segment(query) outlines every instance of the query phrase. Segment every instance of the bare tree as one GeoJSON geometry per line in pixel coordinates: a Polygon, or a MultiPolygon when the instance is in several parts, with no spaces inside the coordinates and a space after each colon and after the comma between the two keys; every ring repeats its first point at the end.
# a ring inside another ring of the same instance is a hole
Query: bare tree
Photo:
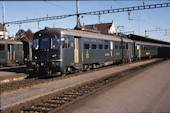
{"type": "Polygon", "coordinates": [[[16,38],[19,39],[27,39],[32,40],[33,39],[33,35],[34,35],[30,29],[29,29],[26,31],[22,29],[20,29],[16,34],[16,38]]]}

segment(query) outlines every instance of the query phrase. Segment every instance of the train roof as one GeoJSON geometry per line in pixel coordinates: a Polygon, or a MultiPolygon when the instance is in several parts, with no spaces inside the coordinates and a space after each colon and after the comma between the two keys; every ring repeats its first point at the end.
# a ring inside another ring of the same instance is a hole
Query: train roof
{"type": "Polygon", "coordinates": [[[155,46],[166,47],[170,47],[170,45],[162,44],[149,42],[139,41],[135,41],[136,44],[149,45],[155,46]]]}
{"type": "Polygon", "coordinates": [[[5,44],[3,43],[8,44],[22,44],[22,42],[17,40],[10,40],[0,39],[0,44],[5,44]]]}
{"type": "MultiPolygon", "coordinates": [[[[55,28],[46,28],[43,30],[41,30],[35,33],[34,36],[34,37],[38,37],[41,33],[41,35],[53,36],[57,34],[64,35],[70,35],[80,37],[93,38],[100,39],[113,40],[117,41],[121,41],[121,40],[120,36],[118,36],[111,34],[105,34],[97,32],[88,31],[80,30],[69,29],[55,28]]],[[[125,38],[122,36],[123,41],[126,42],[133,42],[133,41],[127,38],[125,38]]]]}
{"type": "Polygon", "coordinates": [[[133,40],[142,41],[147,42],[156,43],[163,44],[170,45],[170,42],[168,42],[160,40],[150,38],[142,36],[141,36],[134,34],[129,34],[127,37],[133,40]]]}

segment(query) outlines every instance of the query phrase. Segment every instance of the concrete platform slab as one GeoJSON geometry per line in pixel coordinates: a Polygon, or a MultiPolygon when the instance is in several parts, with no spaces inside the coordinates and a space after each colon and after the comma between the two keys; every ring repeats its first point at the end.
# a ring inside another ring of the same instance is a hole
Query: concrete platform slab
{"type": "Polygon", "coordinates": [[[170,60],[168,60],[149,68],[144,71],[137,74],[129,79],[123,81],[119,84],[115,85],[111,85],[111,86],[104,89],[70,106],[59,112],[60,113],[129,113],[127,112],[134,113],[170,113],[170,60]]]}
{"type": "Polygon", "coordinates": [[[21,80],[27,77],[28,75],[28,71],[26,66],[18,66],[14,67],[6,67],[0,68],[0,84],[1,84],[13,81],[20,80],[21,80]]]}

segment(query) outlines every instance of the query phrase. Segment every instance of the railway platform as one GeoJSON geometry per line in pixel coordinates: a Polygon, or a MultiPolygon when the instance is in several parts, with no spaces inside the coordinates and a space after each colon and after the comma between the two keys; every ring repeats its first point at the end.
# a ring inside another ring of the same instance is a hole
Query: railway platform
{"type": "Polygon", "coordinates": [[[50,94],[62,91],[65,89],[67,89],[80,84],[93,80],[103,77],[107,75],[130,69],[131,68],[140,66],[157,61],[159,59],[151,59],[149,60],[132,63],[127,64],[120,66],[118,66],[98,71],[96,71],[89,73],[83,74],[79,76],[76,76],[70,77],[55,81],[42,84],[40,84],[22,89],[20,89],[16,91],[4,93],[1,94],[1,109],[3,110],[13,106],[16,106],[22,103],[27,103],[25,102],[31,101],[38,98],[43,97],[50,94]]]}
{"type": "Polygon", "coordinates": [[[0,84],[7,83],[13,81],[25,79],[28,75],[28,71],[26,66],[24,65],[25,66],[20,66],[10,67],[6,67],[0,68],[0,84]]]}
{"type": "Polygon", "coordinates": [[[170,71],[170,60],[167,60],[157,65],[155,65],[141,72],[139,72],[129,79],[124,80],[120,83],[111,85],[108,87],[72,105],[59,112],[60,113],[113,113],[129,113],[127,112],[134,113],[170,113],[170,106],[169,108],[170,102],[170,71]]]}

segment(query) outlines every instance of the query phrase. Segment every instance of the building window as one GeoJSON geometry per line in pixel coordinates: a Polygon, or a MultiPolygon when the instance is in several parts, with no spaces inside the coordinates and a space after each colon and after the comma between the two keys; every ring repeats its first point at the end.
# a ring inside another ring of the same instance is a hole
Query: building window
{"type": "Polygon", "coordinates": [[[93,39],[92,40],[92,49],[96,49],[97,45],[97,41],[93,39]]]}
{"type": "Polygon", "coordinates": [[[84,49],[89,49],[90,48],[89,44],[90,40],[88,39],[84,39],[84,49]]]}

